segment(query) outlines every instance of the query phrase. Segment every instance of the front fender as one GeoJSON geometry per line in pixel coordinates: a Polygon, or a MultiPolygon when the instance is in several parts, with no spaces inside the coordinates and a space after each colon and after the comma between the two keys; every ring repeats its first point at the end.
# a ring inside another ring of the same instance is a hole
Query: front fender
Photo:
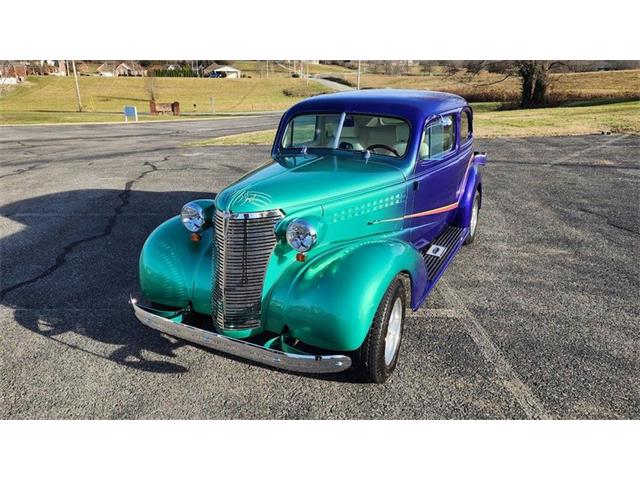
{"type": "Polygon", "coordinates": [[[179,215],[168,220],[156,228],[148,237],[142,249],[139,261],[139,270],[140,284],[143,295],[150,301],[179,308],[186,308],[191,301],[193,310],[200,313],[211,314],[211,290],[213,283],[212,254],[213,228],[202,231],[200,242],[191,241],[189,233],[183,226],[179,215]]]}
{"type": "Polygon", "coordinates": [[[328,251],[310,259],[301,269],[298,263],[285,270],[280,278],[273,285],[266,300],[266,313],[267,331],[282,332],[287,329],[292,337],[312,346],[338,351],[351,351],[359,348],[366,336],[381,299],[393,278],[401,272],[406,272],[411,280],[412,306],[417,305],[426,287],[427,275],[422,256],[413,246],[399,239],[379,239],[357,242],[328,251]]]}

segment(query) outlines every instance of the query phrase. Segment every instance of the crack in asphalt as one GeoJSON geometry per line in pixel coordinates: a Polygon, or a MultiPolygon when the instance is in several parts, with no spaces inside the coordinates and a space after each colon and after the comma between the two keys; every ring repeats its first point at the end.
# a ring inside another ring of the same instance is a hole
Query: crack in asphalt
{"type": "MultiPolygon", "coordinates": [[[[0,301],[4,298],[6,294],[17,289],[33,284],[52,274],[66,263],[67,256],[75,250],[79,246],[92,241],[109,236],[112,232],[120,215],[125,207],[129,204],[129,198],[131,194],[133,185],[137,182],[141,180],[147,175],[158,171],[158,167],[152,162],[146,161],[143,165],[151,168],[140,173],[135,179],[127,181],[123,190],[117,195],[120,200],[120,204],[116,206],[112,215],[108,218],[106,226],[101,233],[76,240],[64,246],[61,253],[55,258],[55,263],[37,275],[29,279],[4,288],[0,292],[0,301]]],[[[171,157],[167,154],[162,161],[166,161],[171,157]]]]}
{"type": "MultiPolygon", "coordinates": [[[[125,152],[93,153],[91,156],[92,161],[101,160],[106,160],[116,158],[120,158],[126,155],[150,155],[155,153],[178,150],[180,147],[165,146],[147,149],[132,150],[125,152]]],[[[72,156],[61,156],[56,159],[56,164],[61,165],[79,163],[84,163],[87,159],[86,152],[81,151],[72,156]]],[[[49,164],[51,163],[50,159],[44,159],[40,160],[34,159],[23,161],[12,161],[0,163],[0,166],[15,166],[27,164],[49,164]]],[[[37,156],[42,157],[42,155],[37,156]]]]}
{"type": "Polygon", "coordinates": [[[238,173],[243,174],[247,173],[250,170],[244,169],[246,168],[238,167],[233,165],[227,164],[223,164],[221,165],[233,171],[238,173]]]}
{"type": "Polygon", "coordinates": [[[547,163],[546,166],[552,166],[565,163],[570,163],[569,160],[579,157],[585,154],[585,153],[600,150],[612,144],[625,139],[630,136],[628,134],[624,134],[619,136],[615,136],[601,143],[592,144],[584,148],[578,149],[573,152],[558,159],[547,163]]]}
{"type": "Polygon", "coordinates": [[[582,212],[596,216],[605,220],[608,225],[616,228],[636,235],[640,235],[640,232],[636,231],[624,226],[615,223],[610,220],[606,215],[586,209],[582,207],[578,207],[577,209],[582,212]]]}
{"type": "Polygon", "coordinates": [[[12,176],[15,176],[35,170],[39,169],[44,167],[38,165],[32,165],[31,167],[19,169],[7,174],[1,175],[0,174],[0,179],[12,176]]]}

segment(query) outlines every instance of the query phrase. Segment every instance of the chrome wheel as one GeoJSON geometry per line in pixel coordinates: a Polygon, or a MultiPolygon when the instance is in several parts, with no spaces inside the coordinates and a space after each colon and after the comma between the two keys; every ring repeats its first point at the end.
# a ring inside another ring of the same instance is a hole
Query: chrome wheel
{"type": "Polygon", "coordinates": [[[389,319],[388,329],[385,338],[385,344],[384,359],[387,366],[391,365],[392,362],[395,357],[399,347],[402,327],[402,299],[397,298],[393,306],[389,319]]]}
{"type": "Polygon", "coordinates": [[[472,237],[475,233],[476,228],[477,224],[478,214],[478,208],[479,210],[478,203],[477,198],[476,198],[473,205],[472,210],[470,222],[470,234],[472,237]]]}

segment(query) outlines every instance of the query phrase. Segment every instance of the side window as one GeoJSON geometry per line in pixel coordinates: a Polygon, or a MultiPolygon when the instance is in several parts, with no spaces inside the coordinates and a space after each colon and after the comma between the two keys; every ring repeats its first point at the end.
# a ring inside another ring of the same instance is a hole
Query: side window
{"type": "Polygon", "coordinates": [[[301,147],[310,144],[316,140],[316,115],[300,115],[302,116],[295,117],[289,124],[283,140],[283,147],[287,148],[294,147],[301,147]]]}
{"type": "Polygon", "coordinates": [[[471,120],[469,112],[465,110],[461,112],[461,123],[460,140],[461,144],[467,141],[471,137],[472,133],[471,120]]]}
{"type": "Polygon", "coordinates": [[[420,160],[436,160],[443,157],[455,147],[455,140],[456,124],[454,115],[447,115],[430,124],[425,128],[420,148],[420,160]]]}

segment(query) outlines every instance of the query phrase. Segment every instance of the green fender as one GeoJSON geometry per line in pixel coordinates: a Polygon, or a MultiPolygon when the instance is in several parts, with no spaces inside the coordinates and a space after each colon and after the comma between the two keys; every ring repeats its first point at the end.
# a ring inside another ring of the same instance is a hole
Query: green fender
{"type": "Polygon", "coordinates": [[[289,331],[290,336],[312,346],[335,351],[351,351],[359,348],[366,336],[378,306],[393,277],[405,271],[411,278],[412,306],[418,303],[426,287],[427,275],[422,256],[414,247],[402,240],[388,238],[384,239],[358,241],[317,255],[311,259],[301,268],[298,262],[286,269],[272,287],[266,299],[266,329],[273,332],[289,331]]]}
{"type": "Polygon", "coordinates": [[[145,298],[153,302],[179,308],[186,308],[191,300],[193,310],[205,314],[211,314],[211,291],[213,283],[212,253],[213,229],[209,228],[203,231],[199,242],[191,241],[189,232],[182,225],[180,217],[176,216],[164,222],[153,231],[147,239],[142,249],[139,261],[139,271],[141,290],[145,298]]]}

